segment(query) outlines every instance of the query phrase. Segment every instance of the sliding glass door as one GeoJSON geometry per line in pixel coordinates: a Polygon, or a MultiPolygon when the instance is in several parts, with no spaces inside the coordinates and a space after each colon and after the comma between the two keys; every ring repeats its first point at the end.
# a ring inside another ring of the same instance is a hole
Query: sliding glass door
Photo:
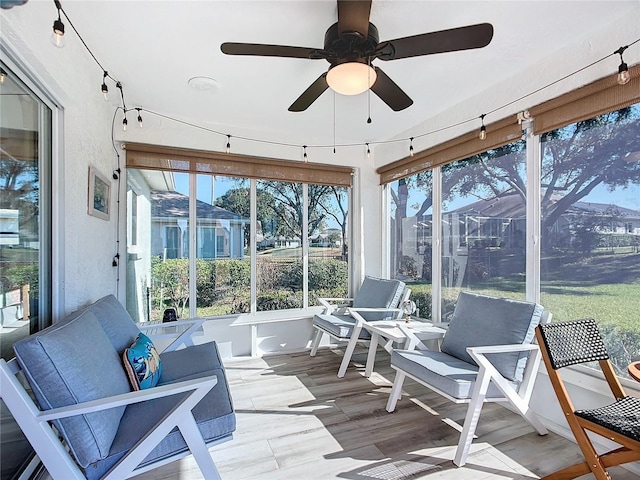
{"type": "MultiPolygon", "coordinates": [[[[50,320],[51,292],[51,156],[52,110],[25,84],[8,65],[0,62],[0,178],[0,350],[2,358],[8,360],[13,357],[12,345],[20,339],[44,327],[50,320]]],[[[34,453],[2,402],[0,410],[0,462],[2,479],[14,478],[34,453]]]]}

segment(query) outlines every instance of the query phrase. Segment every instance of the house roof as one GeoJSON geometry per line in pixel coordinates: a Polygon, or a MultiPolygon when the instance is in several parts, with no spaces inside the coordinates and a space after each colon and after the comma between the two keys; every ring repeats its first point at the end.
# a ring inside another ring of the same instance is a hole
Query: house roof
{"type": "MultiPolygon", "coordinates": [[[[151,191],[152,211],[152,218],[188,218],[189,214],[189,197],[174,191],[151,191]]],[[[248,218],[242,216],[220,207],[215,206],[196,199],[196,210],[198,219],[232,220],[249,222],[248,218]]]]}
{"type": "MultiPolygon", "coordinates": [[[[482,217],[509,218],[524,218],[526,214],[526,206],[521,196],[515,193],[508,192],[491,199],[477,201],[446,213],[470,214],[482,217]]],[[[571,214],[588,213],[595,215],[615,215],[619,217],[640,218],[640,211],[627,208],[611,204],[579,201],[574,203],[566,212],[571,214]]],[[[554,203],[560,198],[553,198],[554,203]]]]}
{"type": "Polygon", "coordinates": [[[524,218],[526,214],[526,206],[524,200],[520,195],[513,193],[506,193],[490,199],[483,199],[473,203],[464,206],[446,213],[469,214],[484,217],[511,218],[524,218]]]}

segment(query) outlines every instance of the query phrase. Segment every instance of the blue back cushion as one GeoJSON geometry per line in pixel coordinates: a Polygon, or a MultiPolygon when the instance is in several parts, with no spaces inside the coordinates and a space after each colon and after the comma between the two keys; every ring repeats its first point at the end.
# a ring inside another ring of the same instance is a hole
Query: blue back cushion
{"type": "Polygon", "coordinates": [[[119,355],[134,342],[139,332],[138,328],[122,304],[118,301],[114,295],[107,295],[94,303],[88,307],[96,317],[119,355]]]}
{"type": "MultiPolygon", "coordinates": [[[[398,280],[392,280],[376,278],[367,276],[364,281],[360,289],[354,298],[353,307],[372,308],[397,308],[403,292],[405,284],[398,280]]],[[[388,315],[382,312],[363,312],[362,315],[367,321],[380,320],[385,319],[388,315]]]]}
{"type": "MultiPolygon", "coordinates": [[[[45,329],[14,344],[14,351],[39,405],[43,410],[75,404],[132,391],[119,356],[96,318],[90,310],[86,309],[79,314],[45,329]]],[[[54,421],[56,426],[67,442],[78,463],[84,467],[107,456],[122,417],[125,406],[54,421]]]]}
{"type": "MultiPolygon", "coordinates": [[[[476,364],[466,351],[466,347],[477,346],[502,345],[531,343],[534,337],[535,327],[540,323],[543,307],[535,303],[488,296],[467,292],[460,292],[454,313],[441,346],[441,351],[471,364],[476,364]]],[[[494,354],[489,357],[498,371],[509,380],[521,381],[527,358],[527,353],[509,353],[507,354],[494,354]]]]}

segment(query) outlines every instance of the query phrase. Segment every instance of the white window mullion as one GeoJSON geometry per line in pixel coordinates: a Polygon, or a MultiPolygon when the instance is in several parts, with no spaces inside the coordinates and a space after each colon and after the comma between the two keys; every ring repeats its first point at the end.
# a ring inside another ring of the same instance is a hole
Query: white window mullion
{"type": "Polygon", "coordinates": [[[435,322],[441,321],[441,302],[442,256],[442,248],[441,244],[442,238],[442,174],[440,166],[432,169],[433,175],[432,180],[433,190],[432,195],[433,199],[432,204],[432,313],[432,321],[435,322]]]}
{"type": "Polygon", "coordinates": [[[188,225],[189,265],[189,317],[196,317],[196,304],[197,284],[196,267],[197,247],[196,243],[197,225],[197,214],[196,210],[197,202],[197,174],[189,174],[189,221],[188,225]]]}
{"type": "Polygon", "coordinates": [[[256,179],[251,179],[250,182],[250,261],[250,308],[251,315],[257,312],[257,232],[257,183],[256,179]]]}
{"type": "Polygon", "coordinates": [[[307,309],[309,305],[309,290],[308,286],[309,270],[309,230],[308,226],[309,220],[308,210],[309,206],[308,189],[308,184],[303,182],[302,187],[303,205],[302,210],[303,222],[301,235],[303,262],[303,308],[307,309]]]}
{"type": "Polygon", "coordinates": [[[526,208],[527,215],[526,258],[526,300],[540,303],[540,266],[541,256],[540,251],[541,229],[541,162],[540,135],[533,135],[533,120],[524,126],[526,133],[526,153],[527,185],[526,208]]]}

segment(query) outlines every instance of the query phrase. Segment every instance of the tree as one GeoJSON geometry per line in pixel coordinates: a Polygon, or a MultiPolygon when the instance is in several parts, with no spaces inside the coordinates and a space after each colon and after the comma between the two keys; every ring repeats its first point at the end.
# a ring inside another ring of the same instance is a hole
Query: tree
{"type": "MultiPolygon", "coordinates": [[[[326,214],[334,219],[341,229],[341,238],[336,240],[341,241],[342,249],[342,259],[347,260],[347,253],[346,232],[348,213],[348,192],[346,187],[330,186],[330,195],[322,198],[318,205],[326,214]],[[333,200],[334,197],[336,202],[324,200],[333,200]]],[[[329,239],[333,242],[336,239],[330,235],[329,239]]]]}
{"type": "MultiPolygon", "coordinates": [[[[301,237],[303,216],[302,187],[301,183],[271,181],[260,181],[257,190],[257,219],[260,223],[264,234],[270,236],[301,237]]],[[[320,231],[326,224],[327,217],[332,217],[340,225],[345,239],[348,210],[348,200],[347,189],[342,187],[308,184],[309,218],[308,230],[310,234],[320,231]]],[[[239,185],[238,188],[231,189],[216,200],[216,205],[246,217],[250,216],[250,189],[239,185]]]]}
{"type": "MultiPolygon", "coordinates": [[[[250,188],[241,186],[246,180],[240,179],[236,188],[230,189],[223,195],[216,199],[215,204],[217,206],[233,212],[246,218],[250,218],[250,188]]],[[[268,230],[270,225],[274,225],[277,223],[273,215],[270,207],[275,201],[268,192],[259,190],[257,193],[257,219],[262,228],[264,233],[269,233],[275,235],[275,233],[268,230]]],[[[245,229],[245,246],[249,245],[250,241],[250,228],[245,229]]]]}

